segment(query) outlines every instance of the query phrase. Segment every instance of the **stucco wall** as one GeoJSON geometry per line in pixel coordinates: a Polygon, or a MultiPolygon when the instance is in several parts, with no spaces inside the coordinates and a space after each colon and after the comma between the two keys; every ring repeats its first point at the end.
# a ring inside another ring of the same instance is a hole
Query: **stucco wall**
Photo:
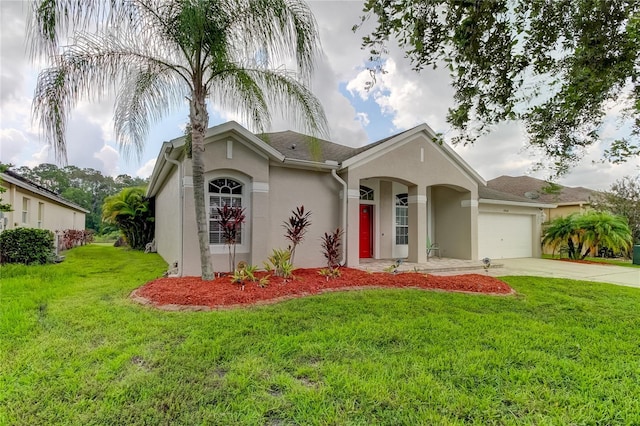
{"type": "Polygon", "coordinates": [[[161,189],[155,197],[155,238],[158,252],[169,265],[170,269],[175,261],[180,261],[181,256],[180,243],[180,235],[182,227],[180,223],[181,211],[180,178],[179,172],[177,167],[173,167],[170,173],[161,189]]]}
{"type": "MultiPolygon", "coordinates": [[[[470,193],[466,192],[459,192],[453,189],[441,186],[431,188],[433,203],[433,208],[435,216],[434,221],[434,243],[439,244],[441,257],[465,259],[472,259],[476,256],[473,252],[473,239],[477,240],[477,234],[474,238],[472,232],[475,227],[472,228],[473,206],[463,206],[463,201],[469,202],[470,198],[470,193]]],[[[477,218],[477,208],[475,217],[477,218]]]]}
{"type": "MultiPolygon", "coordinates": [[[[291,210],[303,204],[305,209],[312,212],[311,220],[312,224],[303,241],[296,250],[295,259],[295,267],[317,267],[322,266],[326,263],[321,250],[321,238],[324,233],[334,231],[340,224],[341,201],[339,193],[342,188],[334,178],[328,173],[281,167],[272,167],[270,174],[269,208],[270,214],[269,239],[269,253],[272,248],[287,248],[288,242],[284,236],[283,222],[291,215],[291,210]]],[[[260,264],[265,259],[257,259],[253,262],[260,264]]]]}
{"type": "Polygon", "coordinates": [[[59,203],[15,185],[4,182],[3,185],[7,190],[2,196],[3,203],[7,203],[11,204],[13,211],[3,213],[7,219],[7,224],[6,229],[12,229],[18,227],[23,227],[47,229],[53,231],[70,229],[81,230],[85,230],[85,213],[81,211],[77,211],[59,203]],[[23,199],[28,199],[27,217],[25,222],[23,219],[23,199]],[[41,213],[38,212],[42,203],[42,208],[41,213]]]}
{"type": "Polygon", "coordinates": [[[372,177],[389,177],[396,181],[405,181],[409,183],[420,184],[426,186],[441,184],[455,185],[477,193],[477,183],[446,156],[438,146],[423,134],[418,134],[400,146],[395,146],[392,150],[386,151],[382,150],[363,164],[356,164],[349,169],[349,179],[362,179],[372,177]]]}

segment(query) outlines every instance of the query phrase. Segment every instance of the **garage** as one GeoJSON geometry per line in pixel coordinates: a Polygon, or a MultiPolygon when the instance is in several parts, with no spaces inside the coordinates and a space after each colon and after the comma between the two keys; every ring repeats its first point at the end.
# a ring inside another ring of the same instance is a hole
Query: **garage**
{"type": "Polygon", "coordinates": [[[488,257],[492,259],[532,257],[533,251],[534,219],[535,215],[519,214],[497,213],[480,212],[478,216],[478,254],[479,258],[488,257]]]}

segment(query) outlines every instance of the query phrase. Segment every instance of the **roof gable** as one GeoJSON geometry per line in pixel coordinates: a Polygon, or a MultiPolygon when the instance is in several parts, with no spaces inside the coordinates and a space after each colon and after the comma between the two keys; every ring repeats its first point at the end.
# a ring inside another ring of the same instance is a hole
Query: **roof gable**
{"type": "Polygon", "coordinates": [[[468,163],[447,144],[436,142],[437,135],[427,124],[422,124],[408,130],[373,143],[355,151],[353,155],[342,163],[342,168],[347,168],[356,165],[365,163],[381,156],[401,146],[414,140],[414,136],[422,135],[432,142],[434,147],[448,160],[456,167],[464,172],[476,182],[481,185],[486,185],[485,181],[468,163]]]}

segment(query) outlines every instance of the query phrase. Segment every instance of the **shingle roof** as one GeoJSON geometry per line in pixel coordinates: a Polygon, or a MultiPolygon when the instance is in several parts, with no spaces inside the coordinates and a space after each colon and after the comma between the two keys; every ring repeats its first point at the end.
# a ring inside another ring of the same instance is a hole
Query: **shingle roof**
{"type": "Polygon", "coordinates": [[[507,201],[525,203],[543,203],[539,200],[533,200],[528,198],[515,195],[503,192],[490,188],[486,186],[478,185],[478,195],[480,199],[496,200],[503,201],[507,201]]]}
{"type": "Polygon", "coordinates": [[[548,182],[528,176],[519,176],[515,177],[509,176],[501,176],[486,182],[489,190],[490,189],[517,196],[526,198],[531,201],[543,203],[565,204],[576,203],[588,203],[598,191],[582,187],[568,187],[559,185],[560,192],[556,194],[550,194],[545,192],[543,188],[548,186],[548,182]]]}
{"type": "Polygon", "coordinates": [[[321,139],[317,139],[319,150],[319,156],[314,155],[311,148],[313,145],[313,137],[292,131],[282,131],[273,133],[259,134],[257,136],[288,158],[299,160],[314,161],[320,161],[331,160],[341,162],[354,155],[355,148],[342,145],[321,139]]]}
{"type": "Polygon", "coordinates": [[[389,140],[414,129],[410,129],[390,136],[357,148],[347,146],[321,139],[317,139],[320,152],[319,158],[313,155],[311,148],[313,137],[292,131],[288,131],[260,134],[256,135],[288,158],[299,160],[314,161],[319,161],[332,160],[340,163],[356,155],[368,150],[389,140]]]}

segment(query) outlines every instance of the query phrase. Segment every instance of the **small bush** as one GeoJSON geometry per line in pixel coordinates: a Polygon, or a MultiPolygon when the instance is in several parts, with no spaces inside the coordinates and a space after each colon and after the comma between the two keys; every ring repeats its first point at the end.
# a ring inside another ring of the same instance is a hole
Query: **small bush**
{"type": "Polygon", "coordinates": [[[82,230],[66,229],[68,230],[56,231],[59,236],[59,250],[67,250],[72,248],[78,246],[89,244],[93,242],[94,238],[94,232],[91,230],[82,230]]]}
{"type": "Polygon", "coordinates": [[[328,276],[332,277],[339,276],[339,273],[334,275],[332,271],[336,270],[339,265],[339,261],[341,252],[340,245],[341,247],[341,239],[343,235],[343,231],[339,228],[331,233],[324,233],[324,235],[321,239],[322,243],[322,251],[324,256],[327,261],[327,266],[328,276]]]}
{"type": "Polygon", "coordinates": [[[54,233],[48,230],[31,228],[15,228],[17,229],[6,230],[0,234],[0,263],[14,263],[31,264],[36,263],[43,264],[52,262],[55,258],[54,245],[54,233]]]}
{"type": "Polygon", "coordinates": [[[273,272],[274,275],[278,277],[282,277],[286,279],[292,277],[293,266],[290,261],[291,253],[289,250],[285,250],[273,249],[272,254],[264,264],[264,269],[269,272],[273,272]]]}

